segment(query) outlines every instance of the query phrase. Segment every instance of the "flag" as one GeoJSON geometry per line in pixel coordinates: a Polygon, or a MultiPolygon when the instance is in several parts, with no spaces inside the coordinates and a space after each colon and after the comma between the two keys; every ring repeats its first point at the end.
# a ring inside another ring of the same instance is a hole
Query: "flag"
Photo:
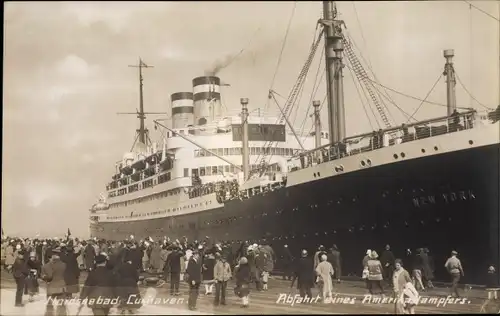
{"type": "Polygon", "coordinates": [[[70,229],[68,228],[67,232],[67,236],[70,237],[71,235],[70,229]]]}

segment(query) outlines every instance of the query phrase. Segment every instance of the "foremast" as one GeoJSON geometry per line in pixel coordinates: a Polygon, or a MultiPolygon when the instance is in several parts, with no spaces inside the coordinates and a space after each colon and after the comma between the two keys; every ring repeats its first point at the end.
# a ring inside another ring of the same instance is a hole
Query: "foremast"
{"type": "Polygon", "coordinates": [[[318,23],[322,24],[324,32],[326,68],[327,90],[329,135],[329,139],[331,144],[342,142],[346,135],[344,99],[343,82],[343,52],[344,48],[343,41],[342,26],[345,22],[337,19],[337,10],[334,1],[323,1],[323,18],[318,23]]]}

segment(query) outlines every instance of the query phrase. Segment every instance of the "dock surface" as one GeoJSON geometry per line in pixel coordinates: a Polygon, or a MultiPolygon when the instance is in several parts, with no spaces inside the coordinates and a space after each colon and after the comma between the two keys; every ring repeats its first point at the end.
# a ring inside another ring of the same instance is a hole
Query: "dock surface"
{"type": "MultiPolygon", "coordinates": [[[[388,301],[389,295],[384,301],[380,295],[369,296],[362,281],[346,281],[335,285],[334,301],[330,303],[323,303],[316,297],[319,293],[318,289],[313,289],[313,301],[307,303],[297,303],[298,291],[294,288],[290,288],[290,281],[285,281],[278,278],[269,280],[269,290],[259,292],[255,290],[250,291],[250,308],[241,308],[241,300],[233,294],[234,285],[230,282],[227,292],[227,305],[214,307],[213,302],[213,295],[204,295],[204,285],[200,286],[200,293],[196,311],[191,311],[187,308],[188,288],[186,282],[181,282],[181,295],[177,297],[169,296],[169,283],[158,287],[141,287],[141,293],[144,299],[149,298],[137,312],[136,315],[156,315],[169,314],[192,315],[257,314],[394,314],[394,304],[388,301]]],[[[487,294],[484,289],[474,289],[462,290],[463,298],[457,300],[448,297],[449,289],[445,288],[439,288],[420,293],[422,299],[416,310],[418,314],[450,314],[479,313],[486,300],[487,294]]],[[[0,315],[42,315],[46,309],[45,284],[40,281],[40,293],[33,302],[27,302],[27,295],[23,300],[25,307],[14,307],[15,289],[15,284],[12,276],[2,272],[0,315]]],[[[500,313],[500,304],[496,301],[487,304],[491,312],[500,313]]],[[[68,305],[68,315],[77,315],[78,303],[68,305]]],[[[78,315],[92,315],[92,311],[85,306],[78,315]]],[[[85,280],[86,274],[82,272],[81,283],[85,280]]],[[[118,315],[116,309],[112,309],[111,315],[118,315]]]]}

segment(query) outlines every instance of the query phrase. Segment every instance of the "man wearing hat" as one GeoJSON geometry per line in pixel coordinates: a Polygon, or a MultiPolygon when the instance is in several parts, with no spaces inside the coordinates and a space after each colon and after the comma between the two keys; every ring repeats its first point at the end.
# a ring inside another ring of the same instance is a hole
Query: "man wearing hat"
{"type": "Polygon", "coordinates": [[[196,308],[197,299],[199,294],[199,288],[201,281],[201,261],[198,250],[194,250],[192,255],[189,261],[186,271],[187,276],[187,280],[189,284],[189,292],[188,305],[190,310],[195,310],[196,308]]]}
{"type": "Polygon", "coordinates": [[[458,288],[458,284],[460,280],[461,276],[464,276],[464,272],[460,261],[457,257],[458,253],[457,251],[452,251],[451,253],[451,257],[447,260],[445,264],[445,268],[446,268],[451,277],[452,283],[451,292],[452,296],[454,295],[459,298],[458,288]]]}
{"type": "Polygon", "coordinates": [[[65,263],[61,261],[60,256],[61,249],[58,247],[52,250],[51,260],[42,267],[41,276],[47,285],[47,302],[45,315],[52,315],[54,307],[53,304],[55,300],[62,300],[63,304],[57,304],[57,315],[66,315],[66,307],[64,303],[66,296],[65,289],[66,285],[65,281],[66,265],[65,263]]]}
{"type": "Polygon", "coordinates": [[[295,273],[294,277],[291,284],[292,288],[297,279],[297,287],[299,290],[300,295],[303,299],[305,297],[312,298],[312,292],[311,290],[314,286],[315,277],[314,266],[314,261],[310,258],[308,258],[308,252],[304,249],[301,253],[301,258],[297,262],[295,273]]]}
{"type": "Polygon", "coordinates": [[[22,300],[23,294],[26,278],[28,276],[29,272],[26,261],[25,262],[24,256],[25,254],[23,250],[18,250],[17,257],[14,262],[12,266],[12,271],[16,284],[15,307],[22,307],[23,305],[22,300]]]}
{"type": "Polygon", "coordinates": [[[80,299],[83,300],[88,299],[88,302],[87,306],[92,309],[94,315],[100,315],[107,316],[113,304],[117,302],[117,297],[115,294],[116,285],[113,273],[106,265],[107,261],[106,255],[100,254],[95,257],[96,268],[90,271],[80,294],[80,299]]]}
{"type": "Polygon", "coordinates": [[[215,294],[214,305],[216,306],[220,304],[222,305],[226,305],[225,298],[226,294],[227,282],[231,279],[232,275],[231,269],[229,264],[224,256],[222,256],[217,251],[216,255],[216,263],[214,267],[214,275],[216,292],[215,294]]]}

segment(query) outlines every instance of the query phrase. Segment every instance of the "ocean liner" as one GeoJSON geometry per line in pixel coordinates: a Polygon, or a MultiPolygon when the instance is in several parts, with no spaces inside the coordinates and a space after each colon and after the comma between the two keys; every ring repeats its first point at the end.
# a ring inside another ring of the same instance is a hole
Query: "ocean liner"
{"type": "Polygon", "coordinates": [[[124,155],[107,187],[107,192],[90,210],[91,237],[110,239],[162,237],[200,239],[209,236],[214,239],[232,241],[270,242],[276,250],[287,243],[295,253],[300,249],[335,244],[342,250],[344,273],[360,274],[360,263],[366,249],[381,249],[388,243],[398,256],[404,256],[405,250],[426,247],[430,249],[436,263],[438,278],[444,276],[440,268],[451,250],[457,250],[461,256],[469,283],[478,281],[489,264],[500,265],[499,169],[500,149],[500,110],[482,113],[472,109],[457,109],[455,97],[456,74],[453,65],[454,50],[444,50],[447,97],[446,113],[437,118],[391,126],[373,90],[375,81],[369,77],[355,54],[349,38],[343,32],[345,22],[338,19],[335,4],[327,0],[323,4],[323,18],[317,22],[322,26],[298,80],[278,117],[248,111],[248,99],[241,99],[242,111],[236,115],[222,111],[220,81],[215,75],[194,78],[192,91],[171,94],[171,127],[161,120],[154,120],[155,127],[164,133],[160,144],[151,142],[144,122],[145,114],[142,104],[142,67],[148,67],[141,61],[139,66],[141,90],[140,124],[134,149],[124,155]],[[328,129],[323,131],[319,115],[321,102],[315,100],[312,105],[315,122],[313,132],[296,131],[287,119],[321,39],[324,39],[327,89],[328,129]],[[350,137],[345,133],[343,75],[346,68],[353,72],[365,88],[386,126],[376,131],[350,137]]]}

